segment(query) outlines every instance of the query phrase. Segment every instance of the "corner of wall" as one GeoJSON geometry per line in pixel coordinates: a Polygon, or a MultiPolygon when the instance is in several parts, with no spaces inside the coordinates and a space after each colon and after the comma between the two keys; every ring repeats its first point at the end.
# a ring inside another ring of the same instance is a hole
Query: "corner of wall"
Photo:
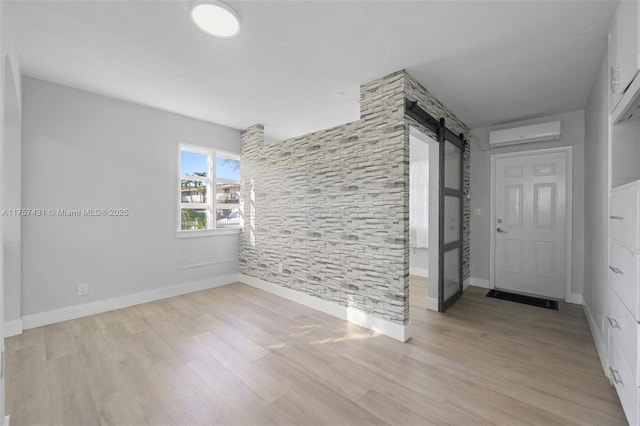
{"type": "Polygon", "coordinates": [[[400,71],[361,85],[361,117],[359,121],[301,136],[275,144],[261,144],[264,129],[259,124],[243,132],[241,174],[244,219],[248,225],[241,236],[240,272],[248,276],[336,304],[360,309],[368,315],[396,323],[408,323],[408,264],[404,259],[408,256],[407,227],[404,222],[408,199],[405,139],[404,110],[404,73],[400,71]]]}

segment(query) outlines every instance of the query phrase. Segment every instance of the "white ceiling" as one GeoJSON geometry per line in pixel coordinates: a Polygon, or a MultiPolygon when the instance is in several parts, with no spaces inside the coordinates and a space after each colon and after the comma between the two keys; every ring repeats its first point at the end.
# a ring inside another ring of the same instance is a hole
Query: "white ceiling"
{"type": "Polygon", "coordinates": [[[609,1],[496,1],[228,1],[241,16],[243,27],[238,37],[229,40],[210,37],[192,25],[188,1],[13,1],[19,55],[24,74],[240,129],[263,122],[268,136],[283,139],[359,119],[359,85],[397,70],[404,68],[471,127],[479,127],[583,108],[605,45],[608,23],[617,3],[609,1]]]}

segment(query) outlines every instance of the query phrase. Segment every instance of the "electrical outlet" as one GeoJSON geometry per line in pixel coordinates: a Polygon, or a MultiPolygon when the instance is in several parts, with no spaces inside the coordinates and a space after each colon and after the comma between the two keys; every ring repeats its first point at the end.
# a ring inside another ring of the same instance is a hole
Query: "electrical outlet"
{"type": "Polygon", "coordinates": [[[85,282],[83,283],[79,283],[77,286],[77,295],[80,296],[84,296],[88,294],[89,290],[89,284],[85,282]]]}
{"type": "Polygon", "coordinates": [[[278,271],[281,275],[283,272],[283,264],[281,263],[279,263],[278,267],[278,271]]]}

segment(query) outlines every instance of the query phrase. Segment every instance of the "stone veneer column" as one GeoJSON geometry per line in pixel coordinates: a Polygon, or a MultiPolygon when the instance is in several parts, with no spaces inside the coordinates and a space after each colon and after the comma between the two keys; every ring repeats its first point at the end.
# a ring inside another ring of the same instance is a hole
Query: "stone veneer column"
{"type": "MultiPolygon", "coordinates": [[[[409,176],[408,125],[404,113],[404,102],[409,90],[425,99],[432,99],[428,93],[402,70],[361,86],[361,117],[358,121],[274,144],[264,144],[263,125],[255,125],[243,132],[241,156],[242,206],[245,222],[240,245],[240,273],[346,307],[354,308],[381,319],[404,326],[409,318],[408,275],[409,251],[408,224],[409,200],[408,194],[409,176]]],[[[432,104],[445,111],[436,99],[432,104]]]]}

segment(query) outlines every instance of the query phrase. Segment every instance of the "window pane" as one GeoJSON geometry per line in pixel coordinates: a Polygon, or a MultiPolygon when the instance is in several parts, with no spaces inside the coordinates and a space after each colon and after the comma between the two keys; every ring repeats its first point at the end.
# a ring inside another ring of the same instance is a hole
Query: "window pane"
{"type": "Polygon", "coordinates": [[[240,180],[240,161],[236,159],[221,157],[216,157],[216,179],[223,179],[240,180]]]}
{"type": "Polygon", "coordinates": [[[207,215],[205,209],[181,209],[181,230],[192,230],[207,229],[207,215]]]}
{"type": "Polygon", "coordinates": [[[238,228],[242,227],[242,220],[240,210],[236,208],[230,209],[216,209],[216,228],[238,228]]]}
{"type": "Polygon", "coordinates": [[[444,253],[444,300],[446,301],[454,295],[460,290],[459,258],[459,249],[454,249],[444,253]]]}
{"type": "Polygon", "coordinates": [[[444,196],[444,244],[460,240],[460,197],[444,196]]]}
{"type": "Polygon", "coordinates": [[[238,204],[240,201],[240,183],[216,183],[216,204],[238,204]]]}
{"type": "Polygon", "coordinates": [[[453,189],[460,189],[460,168],[461,150],[449,141],[445,141],[444,147],[445,153],[445,187],[453,189]]]}
{"type": "Polygon", "coordinates": [[[181,180],[181,203],[198,203],[202,204],[207,202],[207,182],[185,180],[181,180]]]}
{"type": "Polygon", "coordinates": [[[208,154],[190,152],[188,151],[181,151],[181,169],[180,173],[184,176],[206,176],[208,171],[208,154]]]}

